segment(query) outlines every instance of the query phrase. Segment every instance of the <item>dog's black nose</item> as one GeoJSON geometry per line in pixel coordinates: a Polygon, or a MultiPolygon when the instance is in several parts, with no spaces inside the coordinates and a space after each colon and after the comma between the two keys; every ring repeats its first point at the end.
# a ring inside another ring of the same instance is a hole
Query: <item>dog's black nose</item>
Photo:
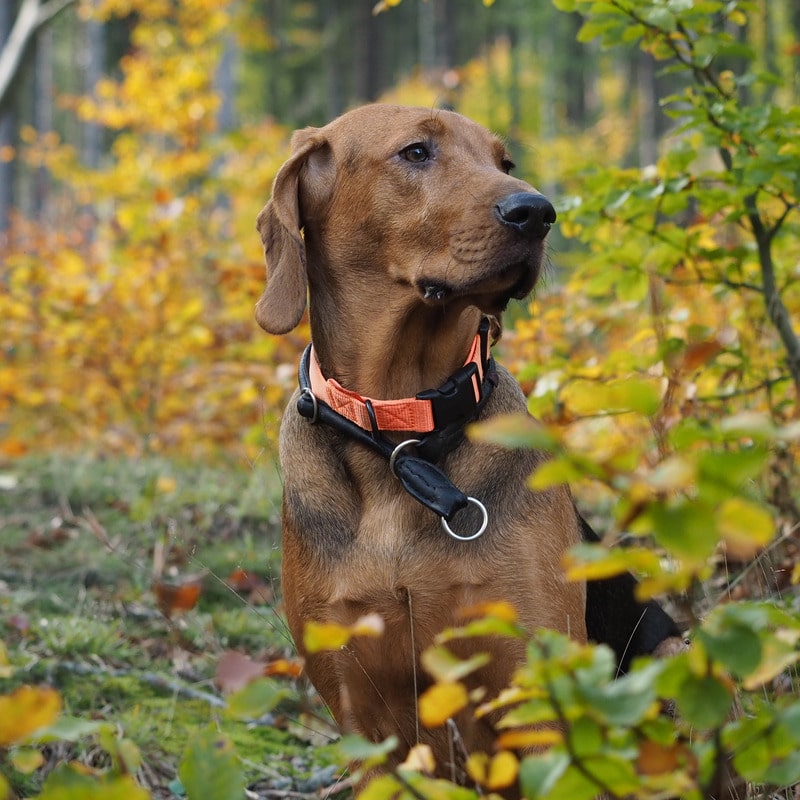
{"type": "Polygon", "coordinates": [[[504,197],[496,204],[495,209],[498,217],[502,223],[516,229],[524,236],[530,239],[544,239],[556,219],[556,211],[550,202],[541,194],[529,192],[519,192],[504,197]]]}

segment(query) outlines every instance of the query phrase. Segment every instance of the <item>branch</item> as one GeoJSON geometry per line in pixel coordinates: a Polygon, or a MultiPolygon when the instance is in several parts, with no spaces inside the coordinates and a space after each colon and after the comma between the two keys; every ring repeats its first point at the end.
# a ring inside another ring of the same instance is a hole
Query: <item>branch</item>
{"type": "Polygon", "coordinates": [[[768,315],[786,350],[788,366],[796,389],[796,413],[800,412],[800,339],[793,328],[791,319],[776,284],[774,265],[771,246],[773,233],[765,227],[758,209],[755,195],[752,194],[745,198],[745,205],[757,245],[761,269],[764,299],[768,315]]]}
{"type": "Polygon", "coordinates": [[[11,87],[14,79],[19,69],[25,49],[38,30],[66,7],[72,4],[77,0],[47,0],[43,3],[39,0],[23,0],[12,29],[0,53],[0,106],[2,106],[11,87]]]}

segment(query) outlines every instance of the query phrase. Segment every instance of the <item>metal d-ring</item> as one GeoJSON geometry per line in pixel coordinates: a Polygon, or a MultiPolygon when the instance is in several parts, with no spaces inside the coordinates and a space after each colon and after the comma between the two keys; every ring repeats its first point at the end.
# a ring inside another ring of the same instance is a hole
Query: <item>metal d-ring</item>
{"type": "Polygon", "coordinates": [[[313,411],[312,415],[309,419],[310,423],[316,423],[318,420],[318,401],[316,396],[310,388],[304,388],[301,390],[301,394],[306,396],[311,399],[313,411]]]}
{"type": "Polygon", "coordinates": [[[398,456],[405,447],[419,444],[421,440],[417,439],[409,439],[404,441],[403,441],[396,446],[392,452],[389,459],[389,468],[392,474],[397,477],[395,470],[395,463],[398,456]]]}
{"type": "Polygon", "coordinates": [[[488,513],[485,505],[474,497],[467,497],[468,502],[478,507],[482,515],[482,523],[477,532],[471,535],[465,536],[458,534],[451,529],[446,519],[441,516],[441,523],[447,534],[460,541],[471,541],[481,536],[485,531],[488,525],[488,513]]]}

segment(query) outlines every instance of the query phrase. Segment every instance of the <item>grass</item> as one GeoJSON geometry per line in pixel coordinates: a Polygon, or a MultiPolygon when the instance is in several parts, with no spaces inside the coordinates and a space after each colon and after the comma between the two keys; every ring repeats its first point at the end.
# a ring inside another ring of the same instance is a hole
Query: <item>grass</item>
{"type": "MultiPolygon", "coordinates": [[[[23,459],[0,465],[0,639],[5,644],[11,667],[0,680],[0,696],[23,684],[49,684],[61,693],[66,713],[82,718],[113,721],[140,750],[143,761],[136,778],[157,798],[180,797],[181,787],[175,778],[187,741],[194,732],[211,724],[223,731],[234,743],[244,765],[253,798],[284,792],[313,793],[323,785],[334,784],[342,772],[324,744],[332,735],[323,710],[302,682],[283,677],[288,694],[274,712],[255,722],[227,718],[213,677],[222,653],[235,649],[263,662],[292,657],[293,647],[280,612],[279,476],[272,464],[247,470],[181,465],[158,458],[115,460],[55,457],[23,459]],[[200,586],[196,604],[186,610],[172,599],[170,587],[200,586]]],[[[90,740],[47,748],[45,764],[30,774],[4,769],[18,794],[36,794],[50,768],[74,758],[92,767],[98,751],[90,740]]]]}

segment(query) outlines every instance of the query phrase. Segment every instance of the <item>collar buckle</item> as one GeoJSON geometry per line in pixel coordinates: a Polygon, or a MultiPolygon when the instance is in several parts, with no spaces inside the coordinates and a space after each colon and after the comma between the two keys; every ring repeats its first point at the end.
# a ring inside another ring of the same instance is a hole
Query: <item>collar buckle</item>
{"type": "Polygon", "coordinates": [[[454,424],[462,425],[471,420],[477,411],[481,394],[479,372],[477,364],[473,362],[462,367],[443,384],[437,388],[423,391],[416,395],[416,399],[430,401],[433,413],[434,422],[437,429],[449,427],[454,424]]]}

